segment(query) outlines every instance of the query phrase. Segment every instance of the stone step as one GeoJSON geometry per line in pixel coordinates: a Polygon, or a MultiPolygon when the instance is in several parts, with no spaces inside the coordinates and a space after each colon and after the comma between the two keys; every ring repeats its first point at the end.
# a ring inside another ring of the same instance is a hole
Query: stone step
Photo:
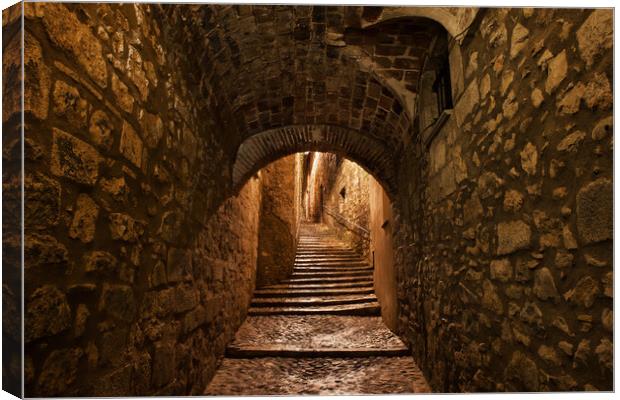
{"type": "Polygon", "coordinates": [[[254,295],[256,297],[300,297],[314,296],[337,295],[355,295],[374,294],[374,287],[364,287],[362,288],[353,288],[331,289],[294,289],[296,290],[288,289],[259,289],[255,290],[254,295]]]}
{"type": "Polygon", "coordinates": [[[296,256],[304,258],[313,257],[356,257],[360,258],[359,254],[353,251],[346,251],[335,249],[337,250],[306,251],[301,252],[299,251],[296,252],[296,256]]]}
{"type": "Polygon", "coordinates": [[[326,270],[322,270],[302,271],[296,268],[293,272],[289,279],[316,278],[343,277],[350,277],[367,275],[372,272],[372,268],[356,269],[355,270],[349,269],[340,269],[332,271],[326,270]]]}
{"type": "Polygon", "coordinates": [[[332,250],[334,251],[297,251],[296,258],[324,257],[355,257],[362,258],[356,252],[350,251],[332,250]]]}
{"type": "Polygon", "coordinates": [[[298,246],[316,245],[329,246],[333,246],[348,247],[348,245],[337,239],[329,238],[330,239],[312,240],[299,240],[298,242],[298,246]]]}
{"type": "Polygon", "coordinates": [[[372,271],[374,268],[368,265],[362,266],[352,266],[354,267],[346,266],[341,266],[337,265],[333,266],[328,265],[318,266],[300,266],[294,267],[294,272],[344,272],[348,271],[352,272],[365,271],[372,271]]]}
{"type": "Polygon", "coordinates": [[[304,347],[292,345],[278,344],[280,345],[238,346],[232,345],[227,347],[226,352],[226,356],[232,358],[276,357],[312,358],[313,357],[336,357],[340,358],[355,357],[400,357],[409,355],[409,350],[404,345],[399,347],[371,348],[360,347],[358,348],[332,348],[310,347],[304,347]]]}
{"type": "Polygon", "coordinates": [[[290,307],[317,306],[338,305],[363,303],[377,301],[376,295],[372,294],[370,295],[342,296],[303,297],[291,298],[253,298],[251,305],[253,307],[290,307]]]}
{"type": "Polygon", "coordinates": [[[369,274],[357,276],[330,277],[314,278],[303,278],[287,279],[279,283],[281,284],[286,284],[319,283],[325,283],[348,282],[372,281],[372,275],[370,272],[369,274]]]}
{"type": "Polygon", "coordinates": [[[344,246],[332,245],[299,245],[296,250],[297,251],[303,252],[310,251],[349,251],[353,250],[348,247],[344,246]]]}
{"type": "Polygon", "coordinates": [[[324,242],[329,240],[334,241],[340,243],[342,243],[336,236],[332,235],[303,235],[305,236],[300,236],[298,241],[299,243],[310,242],[324,242]]]}
{"type": "Polygon", "coordinates": [[[365,303],[340,305],[333,305],[310,307],[308,306],[294,307],[287,306],[283,307],[250,307],[247,314],[251,316],[266,315],[360,315],[373,316],[380,315],[380,307],[378,302],[374,301],[365,303]]]}
{"type": "Polygon", "coordinates": [[[295,261],[294,266],[306,267],[307,266],[364,266],[364,265],[368,267],[369,263],[365,261],[324,261],[304,262],[306,261],[301,262],[295,261]]]}
{"type": "Polygon", "coordinates": [[[373,281],[366,281],[352,282],[343,282],[309,283],[287,283],[270,285],[261,287],[260,290],[277,289],[291,289],[295,290],[300,289],[334,289],[347,288],[362,287],[373,286],[373,281]]]}
{"type": "Polygon", "coordinates": [[[360,256],[327,256],[324,255],[320,256],[315,256],[305,257],[295,256],[295,263],[302,263],[323,262],[362,262],[366,261],[360,256]]]}

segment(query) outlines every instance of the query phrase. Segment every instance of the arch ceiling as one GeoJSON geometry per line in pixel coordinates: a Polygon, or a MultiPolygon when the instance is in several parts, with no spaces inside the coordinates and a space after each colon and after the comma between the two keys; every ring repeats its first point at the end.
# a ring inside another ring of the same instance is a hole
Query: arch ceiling
{"type": "Polygon", "coordinates": [[[233,186],[236,190],[251,176],[261,168],[273,161],[288,154],[304,151],[327,151],[345,155],[365,168],[386,187],[387,191],[393,193],[396,186],[394,158],[387,147],[370,136],[364,135],[354,130],[331,125],[303,125],[292,126],[270,130],[252,136],[242,143],[237,153],[233,167],[233,186]]]}
{"type": "MultiPolygon", "coordinates": [[[[439,21],[453,32],[467,21],[467,17],[454,15],[449,9],[326,6],[196,5],[169,7],[161,5],[165,16],[186,29],[171,33],[196,63],[195,81],[206,98],[216,97],[218,112],[222,113],[230,131],[231,159],[246,163],[245,148],[260,139],[247,140],[256,135],[280,135],[290,126],[329,126],[342,128],[341,132],[358,132],[358,137],[380,147],[395,158],[411,138],[413,119],[413,102],[421,69],[435,37],[448,34],[439,21]]],[[[237,165],[236,174],[246,174],[246,170],[237,165]]],[[[332,130],[327,130],[324,137],[330,137],[332,130]]]]}

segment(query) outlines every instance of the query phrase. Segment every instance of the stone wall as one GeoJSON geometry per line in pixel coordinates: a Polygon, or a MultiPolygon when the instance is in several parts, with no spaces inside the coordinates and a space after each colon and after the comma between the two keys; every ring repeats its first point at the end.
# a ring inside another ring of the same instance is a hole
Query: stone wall
{"type": "MultiPolygon", "coordinates": [[[[182,344],[176,346],[176,354],[185,358],[185,363],[180,364],[175,375],[167,377],[164,381],[181,380],[185,384],[175,393],[188,393],[200,395],[215,371],[217,359],[224,354],[225,347],[231,340],[246,316],[256,284],[259,242],[259,228],[262,223],[261,211],[262,181],[257,178],[251,178],[238,195],[225,201],[200,232],[191,248],[192,278],[192,288],[198,288],[197,298],[201,304],[185,315],[181,327],[181,335],[192,332],[182,344]]],[[[169,323],[176,324],[174,319],[169,323]]]]}
{"type": "MultiPolygon", "coordinates": [[[[408,341],[435,391],[611,389],[612,314],[612,14],[610,10],[504,9],[479,10],[468,32],[449,42],[455,110],[433,140],[426,144],[409,107],[415,84],[384,86],[372,61],[346,40],[362,14],[355,7],[208,6],[25,3],[24,84],[26,340],[26,396],[200,393],[226,340],[240,320],[254,284],[252,268],[257,225],[237,226],[230,221],[257,221],[259,188],[253,180],[233,200],[232,169],[238,146],[254,134],[293,125],[345,125],[347,151],[381,172],[393,198],[393,234],[399,309],[398,333],[408,341]],[[376,143],[383,143],[380,169],[367,156],[376,143]],[[282,56],[299,59],[294,67],[280,60],[282,56]]],[[[19,136],[19,91],[5,85],[3,121],[3,164],[18,161],[19,136]]],[[[296,151],[336,149],[336,129],[302,131],[296,151]]],[[[8,18],[2,47],[11,55],[20,51],[18,19],[8,18]]],[[[5,265],[19,265],[19,233],[4,236],[5,265]]],[[[423,24],[423,39],[410,42],[421,55],[433,42],[437,24],[423,24]]],[[[18,170],[9,167],[2,178],[6,197],[19,193],[18,170]]],[[[414,49],[394,43],[376,49],[397,56],[414,49]]],[[[15,77],[20,65],[2,60],[5,76],[15,77]]]]}
{"type": "Polygon", "coordinates": [[[322,219],[338,236],[365,257],[374,266],[373,279],[375,291],[381,306],[381,315],[389,328],[396,331],[398,320],[398,307],[392,233],[393,221],[391,201],[381,184],[356,163],[329,153],[322,153],[318,169],[316,186],[324,186],[324,207],[322,219]]]}
{"type": "Polygon", "coordinates": [[[393,332],[397,329],[398,319],[398,310],[396,272],[394,264],[393,233],[393,227],[394,223],[391,204],[390,200],[380,183],[371,176],[369,176],[368,190],[370,245],[370,256],[374,266],[373,278],[375,293],[380,302],[382,319],[393,332]]]}
{"type": "Polygon", "coordinates": [[[23,172],[21,150],[23,142],[21,132],[21,85],[22,81],[21,74],[22,69],[20,39],[21,34],[19,20],[21,16],[22,3],[18,3],[3,10],[2,18],[3,34],[3,48],[2,71],[3,76],[2,157],[3,185],[2,198],[2,232],[3,236],[2,251],[2,389],[18,397],[23,397],[22,388],[22,339],[23,335],[22,324],[21,294],[22,290],[21,255],[20,246],[22,230],[21,208],[22,202],[22,191],[21,178],[23,172]]]}
{"type": "MultiPolygon", "coordinates": [[[[250,181],[235,199],[231,197],[230,156],[224,151],[234,136],[213,96],[195,77],[195,61],[179,43],[184,28],[166,23],[179,9],[165,5],[29,3],[25,5],[25,147],[26,151],[25,262],[25,380],[27,396],[84,395],[143,395],[200,394],[214,370],[215,360],[245,315],[254,285],[260,190],[256,181],[250,181]]],[[[4,47],[19,49],[19,34],[4,47]]],[[[9,237],[3,243],[19,247],[19,241],[9,237]]],[[[20,114],[7,114],[2,121],[14,121],[20,114]]]]}
{"type": "Polygon", "coordinates": [[[369,227],[369,182],[372,177],[357,164],[344,158],[340,158],[333,154],[326,154],[322,160],[325,164],[324,195],[324,205],[323,218],[326,224],[334,228],[340,238],[346,242],[359,253],[370,260],[368,231],[369,227]]]}
{"type": "Polygon", "coordinates": [[[262,197],[256,282],[258,286],[276,283],[288,277],[292,273],[296,251],[299,211],[300,207],[299,198],[300,187],[298,183],[297,155],[291,155],[276,161],[261,169],[262,197]]]}
{"type": "Polygon", "coordinates": [[[547,391],[612,389],[612,114],[611,69],[612,10],[491,9],[483,10],[460,46],[451,43],[451,62],[455,111],[429,145],[421,141],[402,153],[408,156],[400,162],[400,186],[395,208],[394,230],[400,314],[398,332],[411,343],[416,358],[436,391],[547,391]]]}

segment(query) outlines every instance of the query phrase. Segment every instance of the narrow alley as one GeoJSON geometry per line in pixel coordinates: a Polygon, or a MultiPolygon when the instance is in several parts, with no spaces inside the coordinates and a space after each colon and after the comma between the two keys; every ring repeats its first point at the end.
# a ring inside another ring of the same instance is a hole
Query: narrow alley
{"type": "Polygon", "coordinates": [[[294,268],[291,277],[280,284],[266,286],[255,291],[249,315],[226,350],[226,356],[206,390],[205,395],[290,395],[313,394],[327,395],[350,394],[384,394],[430,392],[430,388],[403,342],[387,328],[380,317],[380,309],[373,287],[372,267],[353,250],[335,236],[325,224],[307,224],[301,226],[294,268]]]}
{"type": "Polygon", "coordinates": [[[614,387],[614,132],[614,9],[608,8],[407,6],[23,1],[3,11],[2,233],[3,389],[18,397],[95,397],[308,394],[347,394],[613,391],[614,387]]]}

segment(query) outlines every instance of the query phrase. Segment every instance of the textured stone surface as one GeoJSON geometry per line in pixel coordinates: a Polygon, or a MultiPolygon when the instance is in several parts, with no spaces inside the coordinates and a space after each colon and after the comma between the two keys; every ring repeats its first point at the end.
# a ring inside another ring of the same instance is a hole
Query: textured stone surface
{"type": "Polygon", "coordinates": [[[557,55],[549,61],[548,66],[548,75],[545,84],[545,89],[547,93],[552,93],[555,89],[566,77],[568,68],[566,55],[566,51],[563,51],[557,55]]]}
{"type": "Polygon", "coordinates": [[[40,338],[57,334],[69,328],[71,321],[71,310],[67,301],[66,296],[57,288],[49,285],[41,287],[36,290],[28,297],[27,302],[25,320],[25,341],[29,342],[40,338]]]}
{"type": "Polygon", "coordinates": [[[407,357],[373,357],[364,359],[348,358],[306,359],[290,358],[225,360],[214,379],[207,388],[205,395],[342,395],[367,394],[410,393],[428,392],[429,388],[424,384],[422,375],[407,357]]]}
{"type": "Polygon", "coordinates": [[[613,238],[613,197],[612,182],[604,177],[588,184],[579,190],[577,194],[577,228],[579,236],[584,244],[599,242],[613,238]]]}
{"type": "Polygon", "coordinates": [[[74,382],[77,376],[78,364],[83,354],[82,350],[78,348],[53,351],[45,361],[41,368],[42,372],[37,381],[38,389],[41,393],[48,393],[51,395],[61,395],[66,392],[67,388],[74,382]]]}
{"type": "Polygon", "coordinates": [[[53,174],[71,179],[79,183],[91,185],[95,183],[99,173],[99,166],[101,158],[98,152],[91,146],[85,142],[74,137],[58,129],[53,129],[51,156],[51,170],[53,174]]]}
{"type": "MultiPolygon", "coordinates": [[[[611,11],[542,8],[473,10],[377,7],[191,6],[27,3],[26,13],[25,107],[25,182],[32,187],[25,239],[26,321],[47,321],[47,315],[61,315],[61,323],[41,322],[33,332],[58,332],[28,341],[26,396],[47,396],[46,388],[63,388],[63,395],[126,394],[202,394],[215,368],[216,360],[242,319],[252,292],[258,218],[258,183],[250,177],[268,162],[293,151],[334,150],[359,161],[387,187],[395,217],[385,226],[393,241],[399,316],[395,330],[407,343],[435,389],[448,392],[528,390],[537,375],[538,391],[611,389],[612,372],[606,367],[612,335],[607,327],[614,299],[608,298],[612,255],[611,229],[605,222],[590,227],[588,221],[608,221],[607,188],[612,181],[613,137],[609,121],[612,103],[611,11]],[[434,16],[456,35],[474,21],[464,38],[451,45],[454,113],[428,144],[415,111],[437,102],[432,92],[416,85],[434,63],[421,64],[433,39],[448,40],[440,25],[410,15],[434,16]],[[79,347],[85,352],[74,381],[38,386],[44,362],[53,353],[79,347]],[[84,192],[100,206],[93,240],[86,246],[68,236],[79,194],[84,192]],[[98,308],[104,285],[122,285],[134,291],[137,317],[125,323],[98,308]],[[161,342],[174,347],[174,372],[153,385],[155,344],[161,342]],[[84,272],[83,258],[92,251],[106,251],[118,259],[110,273],[84,272]],[[561,296],[540,301],[534,292],[537,270],[549,269],[561,296]],[[173,312],[174,287],[190,285],[201,301],[193,310],[173,312]],[[512,280],[491,279],[491,265],[501,244],[515,270],[512,280]],[[498,225],[518,222],[528,226],[531,234],[497,241],[498,225]],[[62,81],[78,93],[56,115],[53,93],[62,81]],[[91,312],[80,340],[73,343],[75,313],[81,303],[91,312]],[[538,152],[535,175],[522,169],[520,154],[529,142],[538,152]],[[143,142],[139,167],[137,147],[120,140],[126,122],[143,142]],[[53,302],[35,301],[37,289],[50,286],[60,293],[53,302]],[[487,300],[499,296],[504,313],[480,304],[486,289],[487,300]],[[158,231],[166,214],[176,216],[165,237],[158,231]],[[171,249],[180,250],[182,264],[166,266],[171,249]],[[554,367],[549,347],[556,349],[565,363],[554,367]],[[505,377],[505,369],[518,345],[520,354],[505,377]],[[586,137],[560,145],[564,139],[579,131],[586,137]],[[571,356],[557,346],[561,341],[572,345],[571,356]],[[128,229],[131,221],[145,222],[139,229],[128,229]],[[510,47],[518,43],[514,59],[510,47]]],[[[15,96],[3,114],[3,168],[7,194],[19,180],[20,128],[15,96]]],[[[4,58],[4,93],[19,93],[19,61],[4,58]]],[[[20,53],[16,18],[7,25],[5,55],[20,53]]],[[[18,258],[18,235],[6,235],[5,270],[18,258]]],[[[3,287],[22,287],[10,272],[4,276],[3,287]]]]}
{"type": "Polygon", "coordinates": [[[94,81],[102,87],[107,86],[107,70],[105,61],[103,56],[101,43],[96,38],[89,28],[80,23],[76,15],[68,10],[64,5],[60,4],[41,6],[35,5],[30,5],[25,8],[25,14],[30,17],[34,13],[37,17],[46,16],[42,20],[53,43],[72,54],[94,81]]]}
{"type": "Polygon", "coordinates": [[[340,348],[344,347],[365,348],[372,348],[397,347],[402,345],[401,340],[388,330],[379,317],[368,317],[313,315],[315,316],[259,316],[249,317],[238,331],[232,344],[240,346],[245,345],[284,344],[308,348],[340,348]]]}
{"type": "Polygon", "coordinates": [[[96,222],[99,212],[99,208],[97,205],[88,195],[80,194],[76,202],[76,210],[73,217],[73,220],[69,229],[69,235],[71,238],[78,239],[84,243],[89,243],[94,239],[96,222]]]}
{"type": "Polygon", "coordinates": [[[519,250],[528,248],[531,242],[531,227],[522,221],[513,221],[511,222],[500,223],[497,228],[497,235],[498,241],[497,254],[500,255],[509,254],[519,250]]]}
{"type": "Polygon", "coordinates": [[[259,242],[257,266],[257,286],[272,284],[289,277],[293,269],[298,229],[298,218],[301,188],[296,187],[301,173],[297,168],[298,156],[289,156],[273,163],[262,170],[261,207],[261,221],[259,233],[259,242]]]}
{"type": "Polygon", "coordinates": [[[593,64],[597,56],[611,48],[613,32],[611,25],[613,14],[610,10],[601,9],[599,10],[594,10],[577,30],[576,35],[580,53],[588,66],[593,64]]]}
{"type": "Polygon", "coordinates": [[[134,129],[129,123],[125,122],[122,128],[120,143],[120,151],[126,159],[140,169],[143,165],[143,145],[142,141],[134,129]]]}
{"type": "Polygon", "coordinates": [[[324,207],[329,208],[322,215],[326,223],[334,229],[338,236],[364,257],[368,257],[369,251],[369,239],[367,233],[358,228],[361,227],[367,231],[369,230],[369,214],[370,210],[369,195],[370,175],[356,164],[346,159],[338,159],[333,155],[324,155],[322,171],[316,173],[324,176],[317,181],[314,189],[319,191],[322,184],[325,192],[324,207]]]}

